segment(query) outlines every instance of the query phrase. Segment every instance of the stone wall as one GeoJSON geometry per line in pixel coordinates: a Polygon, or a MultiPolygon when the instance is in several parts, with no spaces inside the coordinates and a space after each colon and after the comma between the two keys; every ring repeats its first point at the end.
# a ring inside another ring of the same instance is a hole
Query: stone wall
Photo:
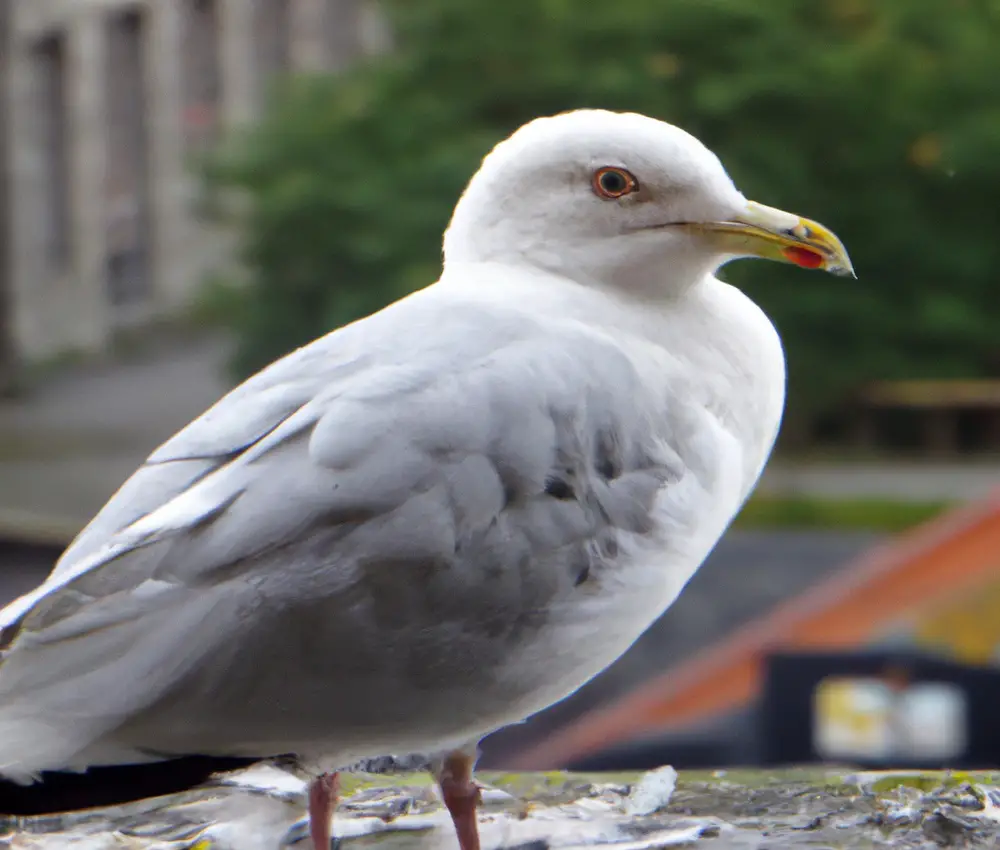
{"type": "Polygon", "coordinates": [[[225,129],[252,120],[260,108],[267,77],[286,71],[338,68],[363,53],[384,49],[385,41],[370,0],[11,0],[2,84],[10,105],[3,125],[10,189],[6,204],[10,250],[6,260],[10,342],[19,356],[32,360],[69,350],[100,351],[120,328],[132,327],[173,312],[186,303],[206,273],[226,260],[230,246],[225,234],[208,229],[194,215],[195,189],[189,171],[190,157],[214,142],[225,129]]]}

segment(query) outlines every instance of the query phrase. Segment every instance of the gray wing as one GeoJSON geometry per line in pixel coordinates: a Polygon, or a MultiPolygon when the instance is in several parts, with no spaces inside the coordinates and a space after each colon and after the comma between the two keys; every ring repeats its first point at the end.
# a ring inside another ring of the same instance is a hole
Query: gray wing
{"type": "Polygon", "coordinates": [[[407,621],[424,619],[437,635],[425,649],[464,629],[512,634],[535,626],[550,606],[614,557],[615,535],[647,533],[654,496],[676,470],[675,457],[651,424],[664,412],[639,401],[647,396],[628,357],[609,342],[570,323],[534,327],[521,313],[505,321],[470,306],[441,313],[429,299],[411,303],[404,317],[389,310],[300,350],[243,385],[155,452],[73,545],[43,588],[6,609],[9,645],[0,672],[0,741],[42,704],[52,747],[71,747],[51,733],[59,718],[73,717],[74,736],[90,739],[161,697],[176,682],[265,627],[275,609],[300,619],[336,609],[345,651],[393,653],[409,634],[408,653],[417,652],[407,621]],[[103,707],[81,720],[81,699],[103,707]],[[492,581],[490,594],[482,594],[483,575],[492,581]],[[122,690],[121,681],[142,682],[122,690]]]}
{"type": "Polygon", "coordinates": [[[230,462],[255,444],[317,397],[322,389],[350,379],[370,364],[371,358],[351,344],[355,332],[352,328],[332,333],[286,356],[238,386],[207,411],[153,452],[140,468],[109,501],[66,550],[54,568],[53,577],[59,576],[83,559],[94,554],[114,534],[191,487],[195,482],[230,462]]]}

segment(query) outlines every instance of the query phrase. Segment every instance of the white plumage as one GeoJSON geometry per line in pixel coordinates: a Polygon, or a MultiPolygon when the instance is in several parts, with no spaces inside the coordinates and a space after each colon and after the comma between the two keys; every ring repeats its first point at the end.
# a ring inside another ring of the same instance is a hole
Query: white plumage
{"type": "Polygon", "coordinates": [[[671,604],[752,490],[776,436],[784,399],[784,360],[773,325],[745,295],[712,275],[724,261],[747,254],[779,258],[791,246],[835,272],[851,269],[841,243],[816,223],[745,201],[713,154],[678,128],[637,115],[582,111],[531,122],[494,150],[464,193],[445,238],[445,265],[440,281],[374,315],[313,342],[252,378],[152,454],[67,551],[46,583],[0,612],[7,644],[0,670],[0,772],[23,782],[39,772],[195,754],[257,756],[296,753],[310,764],[337,765],[391,751],[467,752],[481,736],[562,699],[614,660],[671,604]]]}

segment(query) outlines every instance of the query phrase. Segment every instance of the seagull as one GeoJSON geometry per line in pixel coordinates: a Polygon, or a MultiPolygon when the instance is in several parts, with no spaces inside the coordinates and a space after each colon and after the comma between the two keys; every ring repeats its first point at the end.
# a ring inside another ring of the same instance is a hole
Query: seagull
{"type": "Polygon", "coordinates": [[[308,811],[314,850],[329,850],[340,767],[386,753],[433,752],[432,767],[462,850],[479,850],[473,770],[480,739],[562,700],[618,658],[677,597],[756,485],[776,437],[784,405],[785,363],[779,336],[765,314],[743,293],[714,276],[732,258],[760,257],[844,275],[854,274],[846,250],[834,234],[814,221],[747,200],[711,151],[682,129],[638,114],[585,109],[533,120],[491,150],[461,196],[445,235],[439,281],[297,350],[250,378],[153,452],[68,548],[43,584],[0,610],[0,812],[23,814],[147,793],[165,775],[173,785],[191,785],[218,769],[269,759],[289,759],[310,778],[308,811]]]}

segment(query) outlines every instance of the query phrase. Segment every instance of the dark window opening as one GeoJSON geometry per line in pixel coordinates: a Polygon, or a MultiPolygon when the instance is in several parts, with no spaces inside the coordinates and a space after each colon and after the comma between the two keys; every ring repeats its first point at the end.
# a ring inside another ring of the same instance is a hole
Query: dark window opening
{"type": "Polygon", "coordinates": [[[66,47],[64,36],[54,35],[46,38],[35,47],[34,58],[36,69],[37,96],[35,113],[39,131],[38,140],[43,165],[41,175],[42,220],[40,230],[45,260],[49,270],[55,272],[64,271],[69,265],[71,254],[70,166],[68,137],[66,47]]]}
{"type": "Polygon", "coordinates": [[[202,150],[212,145],[218,140],[221,124],[222,82],[220,44],[219,4],[214,0],[184,0],[182,7],[182,42],[183,60],[181,64],[182,107],[183,111],[182,119],[186,145],[189,150],[202,150]]]}
{"type": "Polygon", "coordinates": [[[327,43],[331,69],[341,69],[357,57],[358,51],[361,20],[361,0],[326,0],[325,7],[327,43]]]}
{"type": "Polygon", "coordinates": [[[108,22],[106,85],[107,96],[108,144],[106,198],[106,282],[109,301],[117,308],[116,321],[128,321],[135,309],[148,304],[152,297],[150,180],[149,171],[149,132],[145,93],[146,81],[144,54],[146,43],[145,20],[138,12],[112,16],[108,22]]]}
{"type": "Polygon", "coordinates": [[[289,0],[255,0],[254,15],[254,40],[255,74],[258,102],[264,103],[269,85],[276,79],[288,73],[291,68],[291,12],[289,0]]]}

